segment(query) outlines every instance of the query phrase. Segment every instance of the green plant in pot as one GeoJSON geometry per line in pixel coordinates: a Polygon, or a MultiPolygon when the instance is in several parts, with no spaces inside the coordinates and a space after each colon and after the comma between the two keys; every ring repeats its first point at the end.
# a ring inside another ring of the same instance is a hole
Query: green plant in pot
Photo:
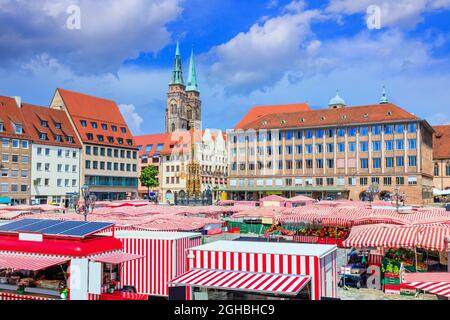
{"type": "Polygon", "coordinates": [[[25,285],[23,284],[19,284],[17,288],[17,291],[16,292],[21,295],[25,294],[25,285]]]}

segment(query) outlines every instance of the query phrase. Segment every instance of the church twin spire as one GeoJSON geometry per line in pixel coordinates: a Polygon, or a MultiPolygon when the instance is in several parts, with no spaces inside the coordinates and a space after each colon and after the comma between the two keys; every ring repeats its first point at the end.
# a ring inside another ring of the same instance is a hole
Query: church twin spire
{"type": "MultiPolygon", "coordinates": [[[[183,77],[182,64],[179,42],[177,40],[174,68],[172,74],[172,80],[169,85],[185,85],[183,77]]],[[[197,77],[194,50],[192,49],[190,60],[188,83],[185,91],[192,91],[199,92],[199,87],[197,77]]]]}

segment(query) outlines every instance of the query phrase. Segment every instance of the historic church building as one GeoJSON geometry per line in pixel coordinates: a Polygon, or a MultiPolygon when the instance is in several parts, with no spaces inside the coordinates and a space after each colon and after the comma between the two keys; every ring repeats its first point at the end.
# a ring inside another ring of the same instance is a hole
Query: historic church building
{"type": "Polygon", "coordinates": [[[190,62],[187,86],[184,81],[179,43],[177,43],[174,68],[172,74],[172,78],[169,84],[169,90],[167,98],[166,119],[166,132],[171,133],[179,131],[184,131],[193,129],[197,130],[201,130],[201,103],[194,58],[194,54],[192,51],[190,62]]]}

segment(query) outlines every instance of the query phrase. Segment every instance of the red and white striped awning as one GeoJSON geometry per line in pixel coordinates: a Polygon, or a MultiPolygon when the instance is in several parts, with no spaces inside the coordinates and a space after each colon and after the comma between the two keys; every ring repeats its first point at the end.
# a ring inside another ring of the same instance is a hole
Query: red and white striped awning
{"type": "Polygon", "coordinates": [[[113,253],[110,253],[98,256],[92,257],[91,260],[98,262],[110,264],[121,264],[130,261],[132,261],[144,258],[144,256],[132,254],[121,252],[117,252],[113,253]]]}
{"type": "Polygon", "coordinates": [[[429,293],[447,297],[450,297],[450,273],[405,273],[403,277],[403,283],[429,293]]]}
{"type": "Polygon", "coordinates": [[[296,296],[308,283],[311,279],[310,277],[301,275],[286,275],[266,273],[257,273],[234,271],[228,271],[201,269],[194,269],[173,280],[169,284],[175,286],[191,286],[214,289],[241,291],[268,294],[291,296],[296,296]]]}
{"type": "Polygon", "coordinates": [[[420,232],[419,234],[417,246],[421,248],[432,250],[444,251],[448,248],[448,243],[447,239],[450,235],[450,229],[445,226],[434,226],[430,227],[420,227],[420,232]]]}
{"type": "Polygon", "coordinates": [[[416,246],[419,232],[418,228],[413,228],[394,226],[368,226],[361,228],[354,228],[347,239],[342,243],[346,247],[354,247],[358,248],[371,247],[398,248],[413,248],[416,246]]]}
{"type": "Polygon", "coordinates": [[[37,271],[41,270],[46,269],[53,266],[63,264],[70,260],[66,258],[61,258],[38,256],[29,256],[14,254],[0,253],[0,269],[4,268],[5,269],[23,270],[32,271],[37,271]]]}

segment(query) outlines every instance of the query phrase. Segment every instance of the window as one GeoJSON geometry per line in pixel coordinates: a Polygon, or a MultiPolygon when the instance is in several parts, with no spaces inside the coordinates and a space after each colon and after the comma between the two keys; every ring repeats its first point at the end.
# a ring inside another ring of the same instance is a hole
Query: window
{"type": "Polygon", "coordinates": [[[348,182],[350,186],[356,186],[356,178],[354,177],[350,177],[349,179],[348,177],[348,182]]]}
{"type": "Polygon", "coordinates": [[[346,130],[343,128],[339,128],[337,131],[337,132],[338,137],[343,137],[345,136],[346,130]]]}
{"type": "Polygon", "coordinates": [[[369,127],[365,126],[361,127],[360,128],[360,135],[363,136],[368,136],[369,132],[369,127]]]}
{"type": "Polygon", "coordinates": [[[56,135],[55,138],[56,142],[62,142],[62,136],[60,135],[56,135]]]}
{"type": "Polygon", "coordinates": [[[113,149],[109,148],[107,150],[107,155],[108,157],[112,157],[112,150],[113,149]]]}
{"type": "Polygon", "coordinates": [[[22,155],[22,159],[21,163],[23,164],[27,164],[29,161],[29,157],[25,155],[22,155]]]}
{"type": "Polygon", "coordinates": [[[396,149],[399,150],[404,150],[404,140],[402,139],[398,139],[400,140],[396,140],[396,149]]]}
{"type": "Polygon", "coordinates": [[[325,136],[328,138],[333,138],[334,136],[334,129],[327,129],[325,132],[325,136]]]}
{"type": "Polygon", "coordinates": [[[93,147],[93,154],[94,156],[98,156],[98,154],[99,148],[97,147],[93,147]]]}
{"type": "Polygon", "coordinates": [[[326,152],[329,153],[334,153],[334,144],[327,144],[326,147],[326,152]]]}
{"type": "Polygon", "coordinates": [[[66,139],[69,144],[73,144],[74,142],[74,140],[72,136],[67,136],[66,139]]]}
{"type": "Polygon", "coordinates": [[[12,163],[18,163],[19,161],[19,156],[17,155],[12,155],[12,163]]]}
{"type": "Polygon", "coordinates": [[[352,142],[348,143],[348,152],[354,153],[355,151],[356,153],[356,144],[355,142],[352,142]]]}
{"type": "Polygon", "coordinates": [[[409,139],[408,142],[408,149],[411,150],[416,150],[417,148],[417,140],[415,139],[409,139]]]}
{"type": "Polygon", "coordinates": [[[403,134],[405,130],[405,125],[401,124],[397,124],[399,125],[396,125],[395,130],[397,134],[403,134]]]}
{"type": "Polygon", "coordinates": [[[47,162],[44,166],[45,170],[44,168],[45,172],[49,172],[50,170],[50,164],[48,163],[47,162]]]}
{"type": "Polygon", "coordinates": [[[91,122],[91,124],[92,128],[97,129],[98,127],[98,126],[97,122],[91,122]]]}
{"type": "Polygon", "coordinates": [[[307,130],[305,134],[305,138],[308,139],[312,139],[314,134],[313,131],[314,130],[307,130]]]}
{"type": "Polygon", "coordinates": [[[376,169],[380,169],[381,167],[381,158],[373,158],[373,168],[376,169]]]}
{"type": "Polygon", "coordinates": [[[324,153],[323,152],[323,145],[321,144],[316,144],[316,154],[324,153]]]}
{"type": "Polygon", "coordinates": [[[337,185],[340,186],[345,186],[345,178],[343,177],[338,177],[337,180],[337,185]]]}
{"type": "Polygon", "coordinates": [[[417,157],[415,156],[410,156],[408,157],[409,159],[408,158],[409,163],[409,167],[416,167],[417,165],[417,157]]]}
{"type": "Polygon", "coordinates": [[[312,154],[313,152],[313,146],[312,144],[308,144],[304,147],[306,147],[305,153],[308,154],[312,154]]]}
{"type": "Polygon", "coordinates": [[[55,128],[57,129],[61,129],[62,127],[61,123],[55,123],[55,128]]]}
{"type": "Polygon", "coordinates": [[[325,179],[327,180],[327,186],[333,186],[334,184],[334,178],[329,178],[325,179]]]}
{"type": "Polygon", "coordinates": [[[98,161],[93,161],[93,168],[94,170],[98,170],[98,161]]]}
{"type": "Polygon", "coordinates": [[[6,193],[9,191],[9,185],[5,183],[2,183],[1,186],[1,192],[6,193]]]}
{"type": "Polygon", "coordinates": [[[118,143],[118,144],[122,145],[123,143],[123,138],[119,138],[117,139],[118,143]]]}
{"type": "Polygon", "coordinates": [[[108,142],[110,143],[114,143],[114,137],[108,136],[108,142]]]}
{"type": "Polygon", "coordinates": [[[108,131],[108,125],[104,123],[101,124],[102,129],[106,131],[107,129],[108,131]]]}
{"type": "Polygon", "coordinates": [[[37,163],[37,171],[42,171],[42,163],[37,163]]]}
{"type": "Polygon", "coordinates": [[[348,136],[353,137],[355,137],[357,133],[357,128],[355,127],[352,127],[348,128],[348,136]]]}
{"type": "Polygon", "coordinates": [[[417,177],[413,176],[409,177],[408,178],[408,185],[417,185],[418,182],[417,177]]]}
{"type": "Polygon", "coordinates": [[[360,142],[360,151],[363,152],[367,152],[369,151],[368,148],[369,150],[368,146],[368,142],[360,142]]]}
{"type": "Polygon", "coordinates": [[[48,187],[50,183],[50,181],[47,177],[44,181],[44,186],[48,187]]]}
{"type": "Polygon", "coordinates": [[[111,128],[113,132],[117,132],[118,131],[117,126],[113,125],[112,124],[111,128]]]}
{"type": "Polygon", "coordinates": [[[100,162],[100,170],[105,170],[105,162],[101,161],[103,162],[100,162]]]}
{"type": "Polygon", "coordinates": [[[364,158],[360,160],[361,165],[361,169],[368,169],[368,159],[366,158],[364,158]]]}
{"type": "MultiPolygon", "coordinates": [[[[86,150],[86,155],[91,155],[92,150],[91,146],[86,146],[85,152],[86,150]]],[[[62,154],[62,149],[61,152],[62,154]]]]}
{"type": "Polygon", "coordinates": [[[70,172],[70,165],[65,165],[65,172],[68,172],[66,173],[70,172]]]}
{"type": "Polygon", "coordinates": [[[44,127],[48,127],[48,122],[44,120],[41,120],[41,126],[44,127]]]}
{"type": "Polygon", "coordinates": [[[104,148],[100,148],[100,156],[103,156],[103,158],[106,154],[106,149],[104,148]]]}
{"type": "Polygon", "coordinates": [[[93,134],[89,133],[86,134],[88,140],[91,141],[93,141],[94,137],[93,138],[93,134]]]}
{"type": "Polygon", "coordinates": [[[446,176],[450,176],[450,162],[447,162],[446,167],[446,176]]]}
{"type": "Polygon", "coordinates": [[[334,159],[328,159],[326,160],[327,164],[327,168],[329,169],[333,169],[334,167],[334,159]]]}
{"type": "Polygon", "coordinates": [[[9,175],[9,169],[5,168],[2,168],[1,171],[1,177],[8,177],[9,175]]]}
{"type": "Polygon", "coordinates": [[[121,132],[125,134],[127,133],[127,131],[125,127],[121,127],[121,132]]]}
{"type": "Polygon", "coordinates": [[[14,124],[14,129],[16,134],[23,134],[23,128],[21,124],[14,124]]]}
{"type": "Polygon", "coordinates": [[[289,141],[293,139],[293,132],[289,131],[285,133],[286,137],[286,140],[289,141]]]}
{"type": "Polygon", "coordinates": [[[344,153],[345,151],[345,143],[339,143],[338,146],[338,152],[340,153],[344,153]]]}
{"type": "Polygon", "coordinates": [[[50,148],[46,148],[45,151],[45,156],[50,156],[50,148]]]}
{"type": "Polygon", "coordinates": [[[2,163],[8,163],[9,161],[9,154],[2,154],[2,163]]]}
{"type": "Polygon", "coordinates": [[[127,141],[127,145],[132,146],[133,145],[133,141],[130,139],[125,140],[127,141]]]}
{"type": "Polygon", "coordinates": [[[288,155],[292,155],[292,146],[286,146],[286,154],[288,155]]]}
{"type": "Polygon", "coordinates": [[[372,135],[380,135],[381,133],[382,128],[381,125],[375,125],[373,126],[372,127],[372,135]]]}
{"type": "Polygon", "coordinates": [[[27,192],[28,188],[28,186],[26,185],[21,185],[21,192],[27,192]]]}
{"type": "Polygon", "coordinates": [[[411,133],[416,133],[417,131],[417,124],[415,123],[412,123],[408,124],[408,132],[411,133]]]}
{"type": "Polygon", "coordinates": [[[91,161],[90,160],[86,160],[85,165],[86,169],[91,169],[91,161]]]}
{"type": "Polygon", "coordinates": [[[392,185],[392,177],[384,177],[383,179],[383,183],[385,186],[389,186],[392,185]]]}
{"type": "Polygon", "coordinates": [[[436,163],[434,166],[434,174],[435,176],[439,176],[439,165],[436,163]]]}
{"type": "Polygon", "coordinates": [[[385,134],[393,134],[394,132],[394,125],[385,125],[384,130],[385,130],[385,134]]]}
{"type": "Polygon", "coordinates": [[[313,160],[309,159],[307,159],[306,162],[306,168],[308,169],[312,169],[313,167],[313,160]]]}
{"type": "Polygon", "coordinates": [[[18,178],[19,174],[19,170],[17,169],[12,169],[11,172],[11,177],[14,178],[18,178]]]}
{"type": "Polygon", "coordinates": [[[324,130],[320,129],[321,130],[317,130],[316,133],[316,138],[320,139],[324,137],[324,130]]]}
{"type": "Polygon", "coordinates": [[[2,122],[0,122],[0,132],[3,132],[4,130],[4,123],[2,122]]]}
{"type": "Polygon", "coordinates": [[[5,138],[3,138],[2,141],[2,147],[5,148],[9,148],[10,144],[10,140],[5,138]]]}
{"type": "Polygon", "coordinates": [[[396,177],[396,185],[404,185],[405,183],[404,177],[396,177]]]}
{"type": "Polygon", "coordinates": [[[18,192],[19,188],[18,190],[18,185],[16,184],[11,184],[11,192],[18,192]]]}
{"type": "Polygon", "coordinates": [[[404,157],[402,156],[400,156],[396,158],[396,161],[397,167],[404,167],[404,157]]]}
{"type": "Polygon", "coordinates": [[[45,141],[48,139],[47,135],[46,133],[42,133],[42,131],[39,135],[40,140],[45,141]]]}
{"type": "Polygon", "coordinates": [[[97,135],[97,138],[99,142],[104,142],[104,136],[102,135],[97,135]]]}
{"type": "Polygon", "coordinates": [[[392,168],[394,167],[393,162],[394,164],[394,158],[392,157],[387,157],[386,160],[386,168],[392,168]]]}
{"type": "Polygon", "coordinates": [[[72,181],[72,187],[76,187],[77,186],[77,182],[74,178],[72,181]]]}
{"type": "Polygon", "coordinates": [[[381,151],[381,141],[373,141],[372,144],[372,150],[373,152],[377,152],[381,151]]]}
{"type": "Polygon", "coordinates": [[[394,141],[392,140],[387,140],[385,141],[386,147],[386,151],[393,151],[394,147],[394,141]]]}
{"type": "Polygon", "coordinates": [[[323,178],[316,178],[316,186],[323,186],[323,178]]]}
{"type": "Polygon", "coordinates": [[[380,178],[378,177],[372,177],[371,181],[373,185],[374,184],[380,184],[380,178]]]}
{"type": "Polygon", "coordinates": [[[316,168],[321,169],[323,168],[323,159],[316,159],[316,168]]]}
{"type": "Polygon", "coordinates": [[[296,135],[296,139],[298,140],[302,140],[303,138],[303,131],[297,131],[296,135]]]}
{"type": "Polygon", "coordinates": [[[58,164],[57,166],[57,170],[58,172],[62,172],[62,164],[58,164]]]}
{"type": "Polygon", "coordinates": [[[82,127],[87,127],[87,121],[83,120],[80,121],[82,127]]]}

